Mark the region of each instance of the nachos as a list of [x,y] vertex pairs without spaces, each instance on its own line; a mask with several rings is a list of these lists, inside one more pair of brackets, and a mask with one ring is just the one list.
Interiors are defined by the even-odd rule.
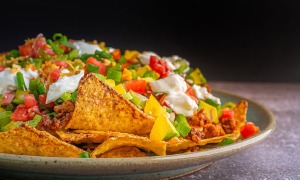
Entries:
[[127,50],[123,52],[119,49],[107,47],[104,42],[77,40],[73,40],[60,33],[55,33],[52,38],[47,38],[40,34],[35,38],[25,40],[25,43],[10,51],[0,55],[0,134],[1,143],[0,153],[27,155],[61,157],[85,157],[98,158],[143,157],[157,155],[162,156],[170,154],[198,151],[206,149],[208,144],[225,145],[233,143],[238,139],[251,137],[259,132],[259,128],[247,120],[248,101],[232,102],[222,102],[213,93],[200,69],[191,67],[187,60],[178,56],[162,57],[151,51],[140,52],[135,50]]

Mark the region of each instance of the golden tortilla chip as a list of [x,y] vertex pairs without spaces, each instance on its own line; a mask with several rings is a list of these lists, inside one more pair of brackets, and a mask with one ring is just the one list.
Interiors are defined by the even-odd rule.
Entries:
[[214,143],[220,143],[223,139],[228,138],[235,140],[239,137],[239,134],[234,133],[232,134],[227,134],[223,136],[220,136],[206,139],[202,139],[198,142],[197,143],[193,141],[188,139],[184,139],[181,137],[174,137],[165,142],[167,142],[167,152],[173,153],[182,150],[187,149],[191,147],[198,146],[203,146],[207,144]]
[[103,82],[92,73],[90,73],[83,77],[80,81],[77,98],[75,105],[75,109],[72,118],[66,126],[66,129],[96,130],[103,131],[112,131],[128,133],[139,135],[142,135],[150,133],[155,120],[154,118],[146,114],[140,110],[133,104]]
[[72,145],[62,141],[53,136],[45,131],[40,131],[36,129],[25,124],[20,126],[10,128],[9,131],[0,133],[0,152],[5,153],[23,155],[47,156],[56,157],[78,157],[78,153],[79,154],[85,151],[76,147]]
[[246,123],[247,119],[246,118],[247,116],[248,102],[244,100],[241,100],[236,106],[233,110],[234,110],[234,114],[236,119],[238,120],[239,124],[240,125],[236,128],[239,128]]
[[142,152],[136,147],[125,146],[120,148],[114,149],[103,154],[98,157],[103,158],[121,158],[138,157],[146,157],[147,155],[143,152]]
[[76,130],[72,131],[56,131],[57,134],[63,141],[74,144],[89,143],[101,143],[111,137],[121,137],[130,136],[130,134],[126,133],[115,132],[111,131],[103,131],[85,130]]
[[148,138],[139,136],[131,135],[130,136],[120,137],[112,137],[107,140],[101,144],[91,153],[91,157],[98,157],[103,154],[114,149],[116,149],[125,146],[132,146],[137,147],[143,149],[147,151],[151,151],[158,155],[162,155],[160,156],[166,155],[166,143],[162,141],[152,141]]

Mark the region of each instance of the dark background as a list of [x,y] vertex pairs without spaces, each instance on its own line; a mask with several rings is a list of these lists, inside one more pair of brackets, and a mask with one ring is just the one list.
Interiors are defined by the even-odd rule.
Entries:
[[49,38],[57,31],[66,34],[69,38],[78,39],[105,41],[108,46],[124,49],[151,50],[162,56],[168,56],[176,54],[189,60],[192,66],[196,66],[200,68],[209,81],[238,81],[261,82],[300,82],[300,17],[298,1],[212,1],[206,2],[188,1],[168,2],[156,0],[148,1],[122,1],[108,0],[106,1],[90,2],[86,1],[80,4],[76,2],[66,3],[51,1],[40,1],[40,3],[17,2],[11,1],[0,11],[1,24],[0,29],[0,51],[7,51],[23,43],[25,39],[34,37],[40,32]]

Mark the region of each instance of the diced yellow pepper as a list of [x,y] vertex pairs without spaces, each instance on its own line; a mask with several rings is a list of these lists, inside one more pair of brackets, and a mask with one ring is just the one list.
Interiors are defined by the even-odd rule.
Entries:
[[128,81],[133,79],[132,72],[133,71],[131,71],[126,68],[124,68],[123,71],[122,75],[121,80]]
[[150,140],[158,141],[167,140],[175,136],[179,136],[179,134],[178,132],[173,125],[168,119],[166,116],[167,115],[159,115],[156,119],[152,129],[150,133]]
[[141,80],[143,80],[147,82],[148,83],[154,81],[154,79],[150,77],[144,77],[146,78],[141,78]]
[[109,85],[110,87],[114,87],[115,85],[115,81],[112,79],[105,79],[105,83]]
[[147,71],[151,70],[151,67],[148,65],[146,65],[142,67],[137,70],[137,74],[139,77],[143,77],[143,76]]
[[218,116],[218,112],[216,108],[215,107],[208,104],[201,100],[199,100],[199,109],[200,109],[204,108],[204,112],[207,116],[214,124],[218,124],[219,122]]
[[114,90],[123,95],[127,92],[126,91],[123,85],[121,84],[118,85],[113,87]]
[[137,58],[138,57],[140,53],[137,51],[135,51],[125,50],[125,52],[124,56],[126,60],[130,60],[134,58]]
[[193,82],[198,85],[202,85],[206,84],[206,80],[202,73],[201,72],[199,68],[197,68],[191,72],[190,75],[192,78],[193,76]]
[[155,97],[151,94],[149,98],[146,103],[144,110],[145,113],[155,118],[160,115],[166,115],[166,109],[160,105],[160,104]]

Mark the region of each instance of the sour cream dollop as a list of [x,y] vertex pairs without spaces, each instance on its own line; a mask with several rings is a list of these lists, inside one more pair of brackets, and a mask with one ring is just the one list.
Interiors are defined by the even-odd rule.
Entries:
[[156,56],[159,57],[156,53],[149,51],[145,51],[141,53],[140,56],[140,62],[145,65],[149,65],[150,61],[150,57],[152,56]]
[[[13,91],[17,89],[16,72],[11,74],[10,71],[12,70],[9,68],[1,72],[0,73],[0,94],[4,94],[2,93]],[[26,83],[26,87],[29,87],[29,83],[31,79],[34,79],[38,77],[38,71],[36,70],[34,71],[30,70],[26,71],[25,69],[21,68],[19,68],[19,71],[23,74],[25,85]]]
[[199,99],[204,100],[208,98],[213,100],[219,104],[221,104],[221,102],[219,98],[214,96],[210,93],[208,92],[206,87],[202,87],[198,85],[194,85],[191,87],[195,90],[196,94],[196,97]]
[[186,83],[185,81],[180,75],[176,74],[172,74],[168,76],[168,77],[154,81],[150,82],[150,85],[153,92],[161,92],[165,93],[176,92],[185,92],[187,89]]
[[71,93],[75,91],[78,87],[79,82],[80,80],[84,75],[84,71],[82,70],[79,74],[71,76],[65,76],[53,83],[49,86],[49,92],[48,90],[47,96],[46,103],[49,103],[54,101],[61,97],[65,92],[69,92]]
[[79,56],[81,56],[83,54],[94,54],[96,50],[102,51],[102,50],[98,45],[94,44],[87,43],[82,41],[76,41],[73,43],[74,49],[75,47],[78,51],[79,49]]

